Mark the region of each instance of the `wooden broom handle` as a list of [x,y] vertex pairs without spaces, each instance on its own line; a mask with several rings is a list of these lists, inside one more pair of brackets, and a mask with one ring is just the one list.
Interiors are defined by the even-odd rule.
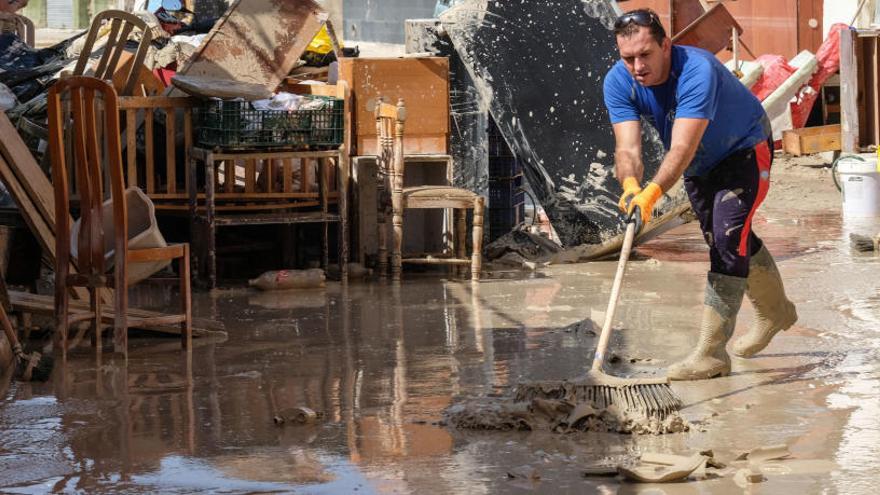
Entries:
[[634,240],[636,227],[635,221],[629,221],[627,225],[616,274],[613,284],[612,290],[598,344],[595,353],[593,362],[591,367],[592,371],[601,371],[612,332],[612,327],[617,305],[626,268]]

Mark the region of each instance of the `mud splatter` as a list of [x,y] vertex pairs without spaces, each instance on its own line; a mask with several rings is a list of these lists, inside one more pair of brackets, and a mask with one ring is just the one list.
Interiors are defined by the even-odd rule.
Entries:
[[561,399],[556,400],[535,398],[528,402],[502,398],[483,398],[469,400],[452,406],[445,411],[445,422],[454,428],[467,429],[512,431],[550,431],[563,434],[575,432],[610,432],[639,435],[656,435],[689,431],[691,425],[678,413],[670,414],[663,420],[623,410],[613,405],[600,410],[587,403],[575,403]]

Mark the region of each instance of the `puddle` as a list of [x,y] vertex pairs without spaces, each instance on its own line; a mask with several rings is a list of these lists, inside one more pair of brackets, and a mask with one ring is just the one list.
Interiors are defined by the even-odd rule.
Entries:
[[[196,341],[192,388],[145,393],[133,386],[180,378],[180,355],[168,341],[134,339],[127,369],[109,355],[98,367],[89,348],[76,349],[45,385],[3,381],[4,401],[0,408],[0,491],[7,493],[83,492],[172,493],[212,492],[383,493],[575,492],[634,493],[742,493],[730,476],[670,487],[643,487],[581,476],[582,467],[604,461],[620,462],[646,450],[683,454],[711,448],[722,461],[761,445],[786,443],[796,460],[769,471],[760,491],[779,493],[821,486],[832,492],[865,493],[873,489],[880,464],[880,413],[878,403],[880,300],[877,289],[880,257],[855,255],[847,247],[848,228],[834,215],[820,214],[787,221],[760,218],[755,227],[777,257],[791,296],[799,306],[801,321],[755,359],[734,361],[734,375],[713,381],[672,386],[687,405],[682,412],[696,427],[690,432],[656,438],[585,432],[562,436],[541,432],[474,432],[448,429],[437,424],[446,408],[464,398],[508,393],[521,381],[554,380],[579,376],[589,365],[616,266],[615,261],[550,267],[528,276],[503,275],[475,286],[465,282],[417,275],[398,287],[381,282],[330,283],[326,290],[301,293],[262,293],[238,289],[194,296],[195,314],[222,320],[230,334],[225,342]],[[695,225],[686,225],[642,247],[628,274],[610,350],[623,358],[610,369],[616,374],[660,375],[665,365],[685,355],[693,344],[708,254]],[[316,424],[277,426],[272,419],[276,412],[301,405],[323,413]],[[507,479],[508,470],[529,465],[540,471],[540,481]],[[746,303],[736,331],[745,332],[752,313]]]

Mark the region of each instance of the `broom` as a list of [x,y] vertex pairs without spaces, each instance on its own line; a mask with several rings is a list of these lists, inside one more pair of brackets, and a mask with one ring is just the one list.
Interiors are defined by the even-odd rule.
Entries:
[[25,381],[46,381],[51,374],[54,364],[54,359],[50,356],[41,355],[39,352],[25,353],[22,348],[5,310],[2,304],[0,304],[0,323],[3,327],[4,332],[11,345],[15,361],[15,377],[20,380]]
[[516,401],[530,401],[535,398],[554,399],[565,399],[576,403],[589,402],[595,409],[603,410],[613,405],[624,413],[632,413],[662,420],[682,407],[681,401],[672,391],[667,378],[644,379],[632,379],[615,377],[602,372],[612,331],[612,327],[623,279],[637,229],[636,223],[640,216],[640,212],[637,207],[628,221],[620,257],[604,322],[591,368],[586,377],[571,381],[557,382],[540,382],[521,385],[517,390]]

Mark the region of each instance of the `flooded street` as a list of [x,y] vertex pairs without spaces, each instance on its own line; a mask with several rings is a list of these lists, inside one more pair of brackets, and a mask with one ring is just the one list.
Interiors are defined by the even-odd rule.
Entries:
[[[195,339],[191,388],[175,386],[186,376],[176,339],[133,339],[127,369],[107,354],[99,367],[87,341],[72,351],[67,363],[58,362],[52,379],[44,384],[3,381],[3,402],[0,406],[0,490],[4,493],[518,493],[743,493],[733,478],[738,454],[763,445],[787,444],[793,458],[764,465],[765,482],[748,487],[749,493],[875,493],[880,467],[880,257],[850,251],[848,232],[879,227],[842,221],[826,180],[822,198],[793,215],[783,200],[798,190],[783,187],[756,219],[755,229],[778,259],[789,295],[798,307],[800,321],[752,360],[734,359],[731,377],[672,385],[685,404],[682,414],[692,423],[691,432],[659,436],[453,431],[438,423],[444,410],[460,398],[508,393],[520,381],[577,377],[589,364],[607,303],[616,261],[554,266],[529,274],[495,272],[479,285],[433,276],[410,276],[399,286],[377,281],[329,284],[325,291],[270,293],[235,288],[195,296],[195,315],[224,322],[228,339]],[[695,341],[708,257],[696,224],[687,224],[640,248],[627,274],[612,351],[620,358],[608,370],[617,374],[662,375],[664,367],[687,354]],[[730,466],[705,480],[665,485],[640,485],[583,475],[586,466],[630,460],[643,452],[689,454],[707,450]],[[274,415],[303,405],[321,414],[312,425],[275,425]],[[528,465],[541,479],[509,478],[508,473]],[[753,311],[744,303],[736,333],[747,330]]]

